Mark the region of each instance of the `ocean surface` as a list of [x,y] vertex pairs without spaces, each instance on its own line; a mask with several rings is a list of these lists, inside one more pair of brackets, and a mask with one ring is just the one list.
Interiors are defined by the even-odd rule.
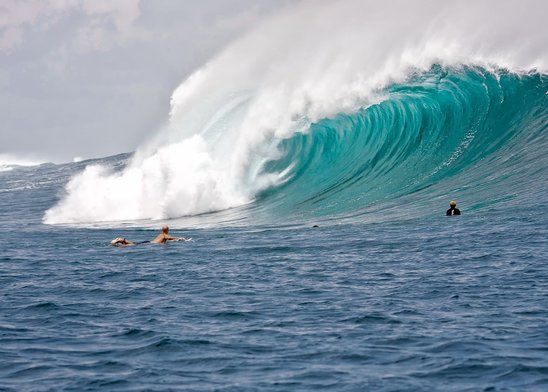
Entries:
[[[406,83],[388,87],[383,102],[311,124],[309,129],[279,141],[278,155],[263,163],[262,172],[289,171],[288,179],[264,189],[249,203],[223,211],[157,219],[84,220],[67,200],[83,193],[73,182],[91,168],[106,167],[115,180],[132,168],[132,153],[79,163],[3,167],[0,176],[0,385],[1,391],[365,391],[548,391],[548,222],[546,189],[548,184],[547,75],[536,73],[521,74],[470,67],[448,68],[434,66],[429,72],[412,75]],[[108,243],[118,235],[137,241],[152,239],[164,223],[170,225],[172,234],[192,237],[193,241],[117,248]],[[461,217],[444,216],[450,199],[458,199]],[[90,198],[108,198],[99,185]],[[47,222],[55,217],[77,217],[53,224]]]
[[[0,146],[0,300],[0,391],[242,391],[548,391],[548,55],[543,1],[345,1],[301,2],[260,23],[188,77],[173,93],[168,120],[130,153],[120,147],[120,155],[67,163],[34,164],[10,153],[9,146]],[[165,224],[175,236],[191,237],[193,241],[113,247],[109,241],[120,236],[135,241],[151,240]],[[449,218],[445,214],[451,200],[456,200],[463,215]],[[141,113],[116,113],[121,116],[137,116]]]

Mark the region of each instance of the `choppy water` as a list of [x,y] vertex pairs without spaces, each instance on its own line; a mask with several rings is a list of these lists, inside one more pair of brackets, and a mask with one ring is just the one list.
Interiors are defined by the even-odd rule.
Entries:
[[[548,217],[535,208],[492,208],[470,213],[463,204],[461,218],[445,218],[443,205],[437,216],[372,224],[333,224],[314,228],[307,226],[246,226],[238,228],[194,228],[172,232],[193,237],[195,242],[115,248],[106,244],[118,234],[137,240],[150,239],[156,231],[137,227],[92,229],[48,226],[41,224],[41,214],[54,200],[57,191],[74,165],[16,169],[0,173],[2,184],[11,184],[12,190],[0,192],[2,219],[0,227],[0,390],[12,391],[158,391],[181,390],[197,391],[376,390],[380,391],[413,390],[475,391],[480,390],[544,391],[548,386]],[[42,184],[33,181],[37,178],[51,178]],[[149,222],[152,227],[164,222]]]
[[[261,38],[277,25],[298,32],[287,46],[287,56],[257,50],[254,36],[233,47],[183,83],[174,94],[170,125],[156,144],[145,145],[135,153],[70,164],[23,167],[1,164],[0,176],[0,391],[486,391],[548,391],[548,195],[548,85],[545,70],[486,66],[498,53],[527,56],[504,42],[513,38],[533,53],[543,39],[518,28],[501,13],[492,19],[488,4],[474,6],[474,14],[456,13],[458,30],[442,28],[453,6],[421,2],[432,14],[433,25],[418,23],[408,32],[409,21],[397,28],[383,21],[392,20],[392,7],[368,14],[366,23],[348,17],[348,27],[326,40],[324,50],[309,54],[308,38],[316,44],[318,25],[303,29],[301,20],[267,24]],[[150,240],[164,223],[176,234],[194,238],[193,242],[114,248],[108,242],[119,235],[135,241]],[[496,24],[479,35],[467,31],[471,18]],[[463,215],[449,218],[444,215],[450,199],[457,199]],[[326,1],[324,13],[348,12]],[[415,64],[392,64],[418,52]],[[455,41],[471,52],[453,53]],[[442,53],[429,53],[441,43],[448,44]],[[330,52],[338,55],[326,65],[323,60]],[[361,11],[368,4],[346,2]],[[362,26],[375,30],[373,41]],[[379,46],[378,36],[390,31]],[[400,9],[406,2],[389,2]],[[419,14],[409,20],[427,20]],[[349,38],[360,37],[358,46]]]

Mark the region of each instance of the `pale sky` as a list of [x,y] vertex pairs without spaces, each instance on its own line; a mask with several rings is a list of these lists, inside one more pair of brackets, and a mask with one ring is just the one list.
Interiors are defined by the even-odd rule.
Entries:
[[243,34],[264,18],[297,0],[203,0],[199,2],[172,0],[0,0],[0,155],[13,155],[60,162],[69,161],[76,157],[91,158],[132,151],[149,135],[157,132],[168,120],[170,97],[175,88],[192,72],[200,67],[232,40]]

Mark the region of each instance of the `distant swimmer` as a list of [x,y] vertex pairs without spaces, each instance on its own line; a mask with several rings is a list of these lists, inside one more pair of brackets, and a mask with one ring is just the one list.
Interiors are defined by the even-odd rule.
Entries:
[[457,205],[456,201],[450,201],[450,208],[447,210],[446,215],[448,216],[461,215],[460,210],[455,206]]
[[183,237],[174,237],[169,235],[169,226],[162,226],[162,232],[159,234],[151,241],[135,242],[128,240],[122,237],[118,237],[110,241],[111,245],[134,245],[138,244],[147,243],[163,244],[169,241],[186,241],[190,240]]

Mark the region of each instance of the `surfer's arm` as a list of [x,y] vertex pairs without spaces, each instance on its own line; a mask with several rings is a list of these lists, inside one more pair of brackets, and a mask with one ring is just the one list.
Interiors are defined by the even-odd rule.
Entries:
[[186,240],[186,238],[184,237],[166,237],[166,240],[175,241]]

